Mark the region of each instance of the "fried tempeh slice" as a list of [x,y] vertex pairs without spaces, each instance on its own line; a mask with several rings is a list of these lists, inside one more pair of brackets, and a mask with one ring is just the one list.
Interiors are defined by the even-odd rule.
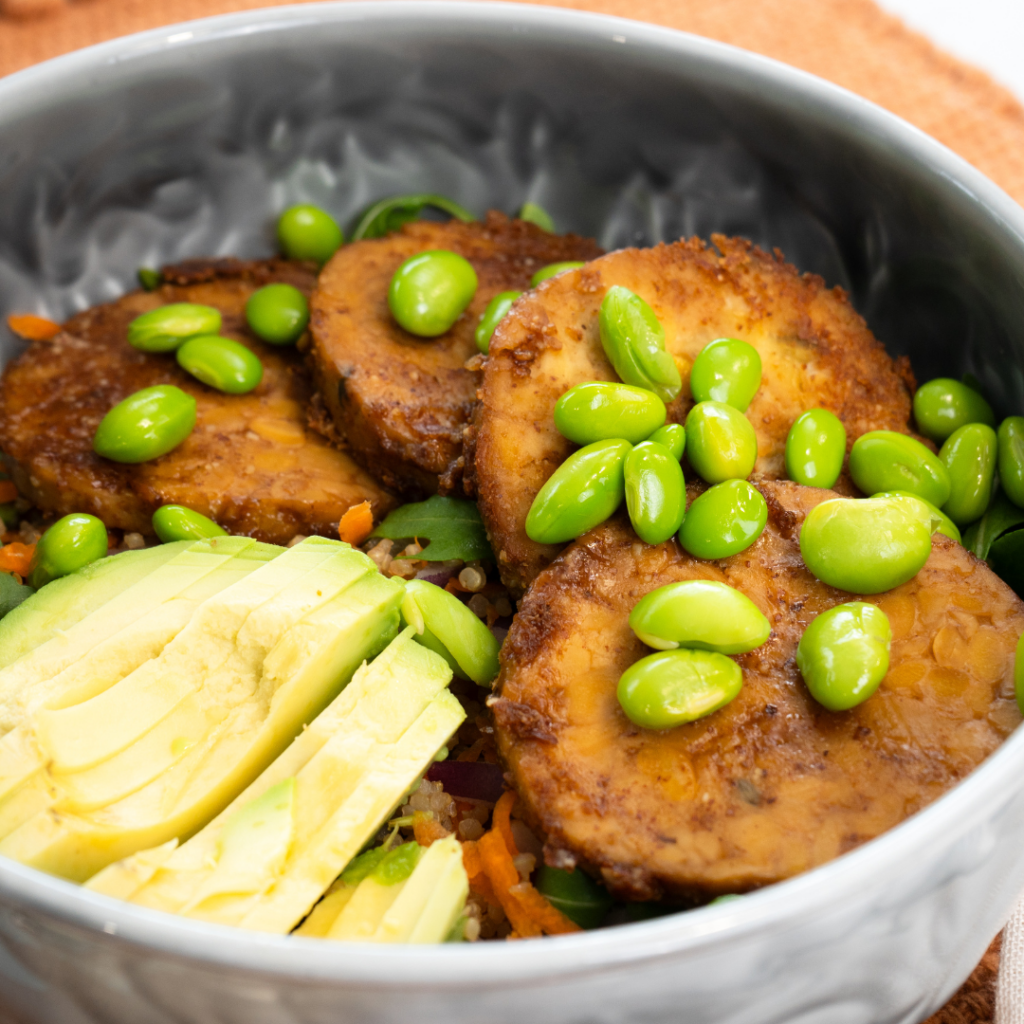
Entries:
[[[484,222],[414,222],[384,239],[361,241],[342,247],[322,271],[312,302],[313,356],[318,387],[334,423],[357,459],[388,485],[408,497],[461,490],[463,438],[474,408],[480,375],[464,366],[477,352],[474,335],[480,316],[494,295],[507,290],[527,291],[532,273],[546,264],[593,259],[604,251],[591,239],[549,234],[534,225],[491,211]],[[478,274],[478,289],[472,302],[449,332],[433,340],[406,333],[393,319],[386,300],[391,277],[405,259],[419,252],[436,249],[452,250],[468,259]]]
[[[797,536],[806,511],[835,494],[784,482],[759,484],[771,510],[767,530],[751,549],[718,563],[693,560],[672,541],[655,547],[642,544],[624,521],[612,520],[575,542],[531,585],[504,645],[494,708],[498,744],[534,822],[547,836],[547,861],[565,867],[577,862],[599,873],[614,892],[627,899],[740,892],[782,880],[821,864],[886,831],[936,799],[988,757],[1021,721],[1014,699],[1013,672],[1016,639],[1024,629],[1024,603],[982,563],[956,543],[936,533],[930,558],[916,578],[891,592],[867,598],[887,612],[893,634],[890,669],[878,692],[854,710],[829,713],[811,698],[795,665],[795,650],[806,624],[826,609],[853,598],[814,579],[801,562]],[[616,699],[618,678],[629,665],[651,652],[629,630],[627,616],[641,596],[667,583],[695,578],[722,580],[746,594],[772,622],[772,634],[761,648],[736,658],[744,672],[744,687],[731,705],[703,719],[666,731],[643,730],[627,720]]]
[[719,337],[738,337],[758,349],[763,365],[762,385],[746,413],[757,433],[759,456],[752,479],[775,479],[785,477],[784,448],[789,427],[802,412],[819,406],[831,410],[845,423],[849,443],[871,429],[909,430],[913,379],[906,359],[893,362],[839,289],[827,289],[819,276],[801,275],[778,256],[769,256],[743,240],[714,236],[718,253],[697,239],[642,250],[624,249],[545,283],[517,303],[493,336],[476,421],[474,468],[481,509],[505,584],[519,594],[560,548],[535,544],[525,535],[524,522],[532,502],[543,483],[575,448],[556,431],[551,412],[560,395],[581,381],[618,379],[601,348],[597,314],[608,287],[622,284],[649,302],[665,329],[666,343],[680,370],[684,389],[669,409],[669,421],[683,422],[691,405],[689,370],[703,346]]
[[[73,316],[52,340],[37,341],[4,371],[0,392],[0,444],[12,463],[13,475],[22,493],[48,512],[93,512],[109,527],[152,534],[151,513],[162,504],[180,503],[211,517],[230,532],[284,545],[296,534],[337,536],[338,520],[349,507],[369,500],[377,518],[395,506],[395,499],[348,456],[306,425],[313,390],[300,352],[259,342],[246,327],[243,306],[254,289],[275,281],[290,282],[308,294],[314,284],[313,272],[302,265],[276,260],[249,263],[229,259],[191,262],[164,269],[164,284],[155,293],[135,292]],[[143,312],[174,301],[213,305],[223,313],[222,334],[243,342],[259,356],[264,368],[263,382],[249,395],[227,395],[205,386],[179,368],[172,354],[147,354],[129,347],[126,338],[129,321]],[[173,383],[197,398],[197,427],[182,445],[156,461],[124,466],[95,455],[91,442],[98,423],[112,406],[137,390],[160,383]]]

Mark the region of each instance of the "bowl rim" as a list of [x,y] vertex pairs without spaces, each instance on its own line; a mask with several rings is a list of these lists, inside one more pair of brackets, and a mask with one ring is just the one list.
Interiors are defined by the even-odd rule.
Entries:
[[[871,879],[940,839],[950,846],[992,811],[993,797],[984,805],[974,794],[998,792],[1004,807],[1024,785],[1024,730],[1019,729],[965,779],[933,803],[883,835],[822,866],[732,902],[613,928],[531,942],[396,948],[256,933],[182,918],[117,901],[0,856],[0,897],[8,904],[166,956],[237,971],[374,986],[479,991],[528,981],[579,976],[644,961],[651,962],[798,926],[828,903],[839,903],[871,890]],[[31,106],[36,92],[51,94],[84,75],[102,75],[104,69],[182,46],[212,44],[248,35],[332,23],[445,22],[449,28],[540,33],[572,43],[640,48],[712,68],[718,67],[771,90],[778,109],[845,122],[847,132],[871,148],[895,150],[910,158],[920,174],[957,191],[1024,248],[1024,209],[973,166],[921,130],[871,102],[823,79],[750,51],[669,28],[602,14],[508,2],[472,3],[459,0],[401,0],[353,2],[322,2],[250,10],[178,23],[111,40],[34,65],[0,79],[0,107]]]

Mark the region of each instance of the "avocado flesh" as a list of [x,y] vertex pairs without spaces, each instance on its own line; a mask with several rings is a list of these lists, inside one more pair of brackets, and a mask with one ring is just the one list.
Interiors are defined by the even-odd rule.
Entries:
[[354,885],[347,885],[339,879],[316,905],[300,926],[294,930],[293,934],[305,937],[324,938],[339,915],[358,887]]
[[100,894],[127,901],[143,886],[151,879],[156,872],[167,860],[178,846],[177,840],[173,839],[160,846],[140,852],[108,866],[88,880],[83,887]]
[[407,882],[401,882],[389,885],[383,884],[371,876],[360,882],[349,900],[339,914],[325,937],[353,941],[372,941],[380,923],[400,894]]

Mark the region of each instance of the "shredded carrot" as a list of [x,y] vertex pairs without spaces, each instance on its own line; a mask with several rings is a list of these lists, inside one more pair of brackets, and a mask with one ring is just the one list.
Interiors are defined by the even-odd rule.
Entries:
[[478,760],[486,744],[486,738],[481,738],[476,741],[470,747],[463,751],[457,756],[456,760],[460,762],[474,762]]
[[10,315],[7,319],[8,326],[13,333],[27,340],[35,341],[48,340],[60,332],[60,325],[48,319],[30,314],[21,315]]
[[339,522],[338,530],[340,540],[353,545],[359,544],[367,538],[373,529],[373,516],[369,500],[349,508],[342,516]]
[[477,842],[469,840],[462,842],[463,863],[467,874],[472,891],[492,904],[497,905],[498,901],[484,868]]
[[511,888],[510,892],[546,934],[552,935],[573,933],[581,930],[579,926],[555,907],[529,882],[522,882]]
[[413,828],[414,838],[420,846],[429,847],[434,841],[446,838],[450,834],[433,816],[419,812],[415,812],[413,818]]
[[18,491],[16,485],[11,480],[0,480],[0,503],[7,503],[15,501],[18,496]]
[[446,582],[444,588],[446,591],[456,596],[461,593],[467,592],[467,588],[464,588],[459,582],[457,576],[451,576]]
[[540,936],[542,932],[540,925],[536,922],[511,890],[512,886],[520,885],[520,878],[511,856],[500,833],[493,828],[478,841],[478,847],[485,870],[500,904],[517,934],[523,938]]
[[500,834],[508,850],[510,857],[514,858],[519,852],[515,842],[511,828],[510,815],[516,800],[516,795],[514,791],[506,790],[498,800],[492,814],[492,828]]
[[14,542],[0,547],[0,571],[15,573],[25,576],[30,572],[35,553],[36,545],[28,545],[18,542]]

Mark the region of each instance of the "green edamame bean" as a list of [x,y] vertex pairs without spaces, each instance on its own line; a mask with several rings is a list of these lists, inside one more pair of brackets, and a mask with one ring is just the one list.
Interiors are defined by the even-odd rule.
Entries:
[[506,291],[498,294],[491,300],[481,317],[475,332],[475,339],[478,350],[484,354],[488,354],[490,341],[495,329],[508,313],[515,300],[519,298],[522,293],[518,291]]
[[537,874],[536,887],[549,902],[583,929],[591,929],[600,926],[615,901],[605,888],[579,868],[572,871],[554,868],[542,863]]
[[721,402],[706,401],[693,406],[686,419],[687,455],[695,471],[709,484],[716,484],[729,479],[746,479],[753,470],[757,457],[757,438],[753,427],[743,413]]
[[542,282],[549,279],[571,270],[578,269],[586,264],[582,261],[563,261],[561,262],[553,263],[540,268],[532,275],[530,283],[532,288],[536,288]]
[[621,286],[613,286],[606,294],[600,307],[599,320],[600,337],[604,351],[621,380],[626,383],[653,391],[667,404],[680,393],[682,383],[678,368],[672,356],[666,351],[664,330],[653,310],[640,296]]
[[865,433],[853,444],[849,460],[850,474],[856,486],[866,494],[898,490],[908,491],[923,498],[941,508],[949,498],[951,483],[947,469],[943,462],[916,439],[897,432],[884,430]]
[[181,505],[170,504],[159,507],[152,516],[152,524],[159,539],[164,543],[185,540],[195,540],[226,535],[226,531],[212,520],[198,512]]
[[475,295],[478,283],[477,275],[471,263],[459,254],[446,250],[430,250],[415,255],[404,261],[392,277],[388,293],[388,304],[398,324],[411,333],[421,337],[436,337],[448,331],[462,314]]
[[762,364],[758,351],[746,341],[730,338],[721,338],[711,342],[702,349],[692,366],[690,380],[691,391],[695,402],[714,401],[729,405],[741,412],[745,412],[760,386],[762,373]]
[[913,405],[914,416],[921,434],[938,443],[942,442],[960,427],[970,423],[980,422],[995,428],[996,423],[993,411],[988,402],[976,391],[965,384],[950,378],[937,378],[919,387],[914,396]]
[[343,243],[343,232],[335,220],[325,211],[308,203],[290,207],[280,216],[277,226],[278,238],[284,255],[290,259],[311,261],[321,265],[327,262]]
[[115,406],[104,416],[94,436],[93,447],[96,454],[123,463],[138,463],[154,459],[172,450],[184,441],[194,428],[196,420],[196,402],[194,398],[173,385],[156,385],[134,393]]
[[863,703],[877,690],[889,669],[889,652],[892,636],[889,620],[881,609],[872,604],[861,602],[849,602],[834,607],[816,617],[805,630],[797,649],[797,665],[813,698],[830,711],[844,711]]
[[197,379],[216,389],[229,394],[242,394],[250,392],[260,384],[263,374],[263,367],[258,357],[248,348],[235,340],[214,335],[207,335],[190,339],[178,349],[176,357],[180,366]]
[[680,528],[678,538],[680,545],[690,554],[700,559],[715,560],[727,558],[748,548],[759,538],[767,522],[767,504],[759,491],[745,480],[728,480],[709,489],[692,502]]
[[694,579],[665,585],[645,595],[634,607],[629,618],[629,625],[643,643],[660,650],[668,650],[683,647],[715,651],[722,654],[735,654],[748,652],[762,645],[770,635],[770,623],[753,602],[739,590],[719,581]]
[[101,520],[89,514],[76,513],[62,517],[45,532],[37,544],[35,565],[29,577],[29,585],[38,588],[59,577],[65,576],[105,556],[108,550],[108,536],[106,528]]
[[613,438],[622,438],[634,444],[646,439],[666,421],[666,407],[659,397],[649,390],[624,384],[602,381],[588,381],[575,386],[563,394],[556,403],[554,410],[554,420],[556,427],[563,436],[579,445],[587,445],[595,441]]
[[285,283],[274,283],[259,289],[250,296],[245,308],[247,322],[252,331],[265,342],[276,345],[287,345],[295,343],[309,324],[309,304],[303,293],[293,286]]
[[997,436],[998,440],[998,468],[1000,481],[1003,491],[1012,502],[1019,507],[1024,507],[1024,417],[1012,416],[1004,419],[1000,425]]
[[131,346],[142,351],[159,353],[174,351],[188,339],[199,335],[216,334],[221,329],[222,317],[218,310],[210,306],[188,303],[176,303],[163,306],[136,317],[128,326],[128,341]]
[[532,503],[525,525],[527,535],[537,543],[556,544],[572,540],[598,525],[614,513],[624,498],[624,461],[631,448],[630,442],[620,439],[610,439],[596,442],[580,449],[563,462],[542,487]]
[[428,630],[445,649],[466,676],[481,686],[489,687],[499,671],[498,654],[500,645],[492,632],[464,603],[446,590],[424,580],[413,579],[406,583],[402,611],[405,620],[422,634]]
[[961,533],[955,523],[943,512],[925,499],[904,491],[891,491],[875,494],[870,497],[885,500],[892,500],[902,503],[906,509],[918,517],[921,521],[932,533],[941,533],[958,543],[962,543]]
[[807,411],[797,418],[787,436],[785,455],[787,474],[791,480],[803,485],[827,489],[832,488],[840,475],[846,450],[846,432],[843,423],[830,411],[818,408]]
[[677,460],[681,460],[685,451],[686,439],[685,428],[682,424],[674,423],[667,423],[653,432],[647,439],[660,444],[667,448]]
[[545,209],[535,202],[529,201],[522,206],[518,215],[518,219],[532,223],[548,233],[555,233],[555,227],[553,219]]
[[682,648],[653,654],[641,659],[624,672],[618,684],[617,694],[620,705],[629,719],[638,726],[651,729],[668,729],[709,715],[731,702],[742,689],[742,672],[738,664],[729,657],[715,652]]
[[644,441],[634,447],[626,457],[624,465],[625,496],[630,519],[637,535],[647,544],[659,544],[669,539],[679,528],[685,514],[686,500],[685,481],[680,463],[667,448],[655,442]]
[[965,526],[981,517],[987,509],[993,495],[998,446],[996,431],[985,423],[971,423],[957,429],[944,442],[939,454],[949,473],[951,484],[949,497],[942,507],[945,513],[957,524]]
[[818,579],[831,586],[854,593],[873,594],[892,589],[913,578],[926,562],[931,550],[931,530],[897,501],[872,499],[834,499],[818,505],[807,515],[800,533],[800,547],[805,564]]
[[1015,656],[1014,672],[1015,694],[1018,707],[1024,715],[1024,633],[1018,640]]

